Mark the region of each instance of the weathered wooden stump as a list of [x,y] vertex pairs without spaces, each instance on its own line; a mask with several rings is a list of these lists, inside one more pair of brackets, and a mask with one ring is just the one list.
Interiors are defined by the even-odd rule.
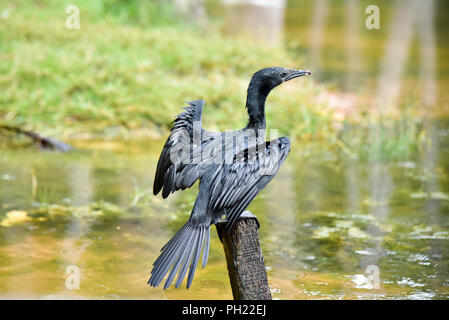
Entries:
[[225,229],[226,222],[216,224],[218,234],[223,244],[234,300],[271,300],[272,298],[268,283],[267,275],[261,248],[260,246],[258,232],[259,224],[256,217],[246,210],[240,218],[232,230]]

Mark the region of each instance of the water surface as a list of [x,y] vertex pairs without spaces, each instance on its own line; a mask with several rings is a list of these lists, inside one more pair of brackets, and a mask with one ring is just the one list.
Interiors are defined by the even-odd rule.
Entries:
[[[212,228],[211,254],[207,267],[197,271],[191,290],[151,288],[146,285],[151,266],[161,247],[187,220],[197,192],[197,188],[177,193],[165,200],[151,195],[152,179],[163,140],[150,143],[95,142],[76,144],[77,150],[66,154],[28,150],[1,150],[0,158],[0,295],[4,297],[57,298],[76,298],[213,299],[232,298],[222,246]],[[253,202],[249,209],[259,217],[261,223],[260,236],[273,297],[283,299],[378,299],[382,298],[407,299],[449,298],[449,185],[448,166],[449,144],[441,138],[438,156],[428,160],[428,154],[417,155],[413,161],[386,161],[370,162],[352,159],[337,151],[320,146],[293,144],[292,152],[275,179]],[[66,268],[71,265],[78,266],[81,275],[80,288],[72,291],[66,288]],[[374,288],[366,269],[370,265],[379,270],[379,289]],[[437,129],[438,137],[447,137],[447,129]]]

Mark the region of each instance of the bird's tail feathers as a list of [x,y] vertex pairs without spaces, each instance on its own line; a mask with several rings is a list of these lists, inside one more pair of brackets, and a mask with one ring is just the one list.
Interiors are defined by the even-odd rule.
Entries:
[[150,278],[148,284],[155,287],[161,283],[167,273],[169,274],[164,286],[164,289],[168,288],[178,273],[175,287],[178,288],[181,284],[186,275],[188,268],[189,272],[187,282],[187,288],[189,288],[193,280],[196,267],[202,251],[202,267],[206,267],[209,253],[210,229],[210,224],[206,225],[201,225],[188,221],[161,250],[161,253],[154,263]]

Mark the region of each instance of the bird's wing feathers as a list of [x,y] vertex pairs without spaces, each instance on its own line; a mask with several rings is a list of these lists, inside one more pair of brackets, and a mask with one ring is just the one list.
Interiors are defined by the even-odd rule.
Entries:
[[157,166],[153,189],[153,192],[156,196],[162,189],[162,195],[164,199],[171,193],[177,190],[190,187],[199,178],[200,172],[195,165],[189,165],[191,151],[201,143],[199,139],[204,131],[201,127],[201,120],[204,104],[204,100],[196,100],[187,103],[188,105],[182,113],[174,120],[170,135],[167,140],[161,153]]
[[242,157],[236,156],[232,164],[224,164],[221,170],[215,177],[211,185],[212,194],[209,204],[210,208],[216,210],[225,209],[229,227],[231,228],[240,215],[261,190],[272,180],[282,163],[288,155],[290,148],[290,144],[288,138],[283,137],[269,141],[259,145],[256,152],[246,149],[241,151],[246,155]]
[[153,190],[155,195],[162,191],[163,199],[174,191],[191,187],[206,172],[213,172],[210,185],[211,195],[209,202],[209,208],[216,210],[225,209],[230,227],[234,224],[237,219],[255,197],[272,179],[287,156],[290,149],[290,144],[288,138],[279,138],[260,144],[255,148],[244,147],[237,151],[226,153],[222,163],[213,165],[215,169],[210,171],[211,164],[203,159],[204,154],[217,147],[221,147],[220,133],[211,133],[201,128],[201,117],[204,104],[203,100],[191,101],[183,112],[174,120],[170,135],[162,151],[157,167]]

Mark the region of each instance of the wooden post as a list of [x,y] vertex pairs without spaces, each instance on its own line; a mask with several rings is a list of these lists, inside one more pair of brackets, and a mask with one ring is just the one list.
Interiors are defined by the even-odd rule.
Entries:
[[256,217],[246,210],[237,222],[234,228],[229,231],[225,229],[226,222],[216,224],[218,234],[223,244],[234,300],[271,300],[272,298],[268,283],[266,270],[259,241],[258,232],[259,224]]

